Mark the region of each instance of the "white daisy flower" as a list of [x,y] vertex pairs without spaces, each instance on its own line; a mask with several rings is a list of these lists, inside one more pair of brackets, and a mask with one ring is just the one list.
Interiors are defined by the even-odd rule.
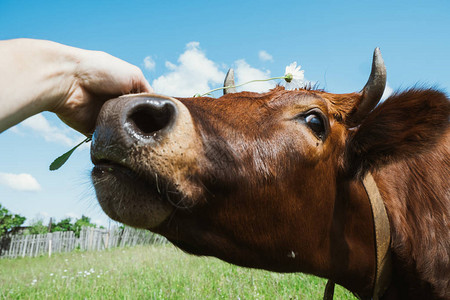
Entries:
[[304,85],[304,70],[300,70],[301,66],[297,66],[297,62],[294,62],[285,68],[285,82],[283,82],[284,87],[289,90],[298,88],[302,88]]

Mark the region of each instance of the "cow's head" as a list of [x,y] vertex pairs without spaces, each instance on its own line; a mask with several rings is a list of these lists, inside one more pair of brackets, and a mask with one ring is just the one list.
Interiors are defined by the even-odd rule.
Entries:
[[[132,226],[149,229],[164,235],[176,245],[188,252],[201,255],[213,255],[236,264],[280,271],[304,271],[324,275],[330,267],[331,248],[353,247],[359,251],[373,251],[373,245],[363,246],[352,240],[354,236],[363,236],[371,242],[372,228],[363,224],[370,220],[370,208],[351,201],[352,198],[366,197],[356,177],[381,162],[395,157],[402,140],[420,145],[427,136],[405,134],[401,137],[386,128],[374,126],[376,122],[391,123],[394,116],[399,119],[395,132],[404,132],[414,118],[427,118],[427,112],[411,111],[405,116],[395,112],[371,112],[382,96],[386,80],[386,73],[380,53],[376,49],[369,81],[361,92],[345,94],[333,94],[318,90],[304,89],[289,91],[279,87],[262,94],[246,92],[227,94],[219,98],[175,98],[146,94],[126,96],[106,102],[100,114],[92,144],[93,180],[99,201],[104,210],[111,218]],[[373,153],[386,141],[395,143],[384,148],[381,157]]]

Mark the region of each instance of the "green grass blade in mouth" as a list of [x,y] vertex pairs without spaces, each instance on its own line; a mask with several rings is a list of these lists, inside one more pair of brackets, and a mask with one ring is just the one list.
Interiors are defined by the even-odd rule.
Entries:
[[76,149],[84,143],[86,143],[92,140],[92,138],[90,137],[88,137],[80,143],[67,152],[57,158],[50,164],[49,169],[49,170],[53,171],[58,169],[63,165],[64,165],[69,158]]

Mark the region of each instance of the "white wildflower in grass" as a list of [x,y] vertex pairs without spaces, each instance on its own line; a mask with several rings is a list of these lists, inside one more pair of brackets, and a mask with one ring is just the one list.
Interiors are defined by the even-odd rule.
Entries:
[[50,276],[53,276],[55,274],[51,273],[50,272]]
[[67,269],[66,269],[62,272],[67,272]]
[[35,285],[37,281],[37,279],[33,279],[33,282],[32,280],[31,285]]
[[298,88],[302,88],[304,85],[304,70],[300,70],[301,66],[297,66],[297,62],[294,62],[285,68],[285,76],[283,84],[285,88],[289,90]]

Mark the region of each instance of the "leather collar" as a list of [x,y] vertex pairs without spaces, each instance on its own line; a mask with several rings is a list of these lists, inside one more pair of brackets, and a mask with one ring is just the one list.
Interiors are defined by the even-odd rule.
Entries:
[[[369,199],[371,207],[374,223],[375,248],[376,258],[375,275],[373,287],[373,294],[372,299],[377,300],[382,296],[390,284],[392,271],[390,241],[391,243],[390,226],[384,203],[372,174],[368,172],[363,179],[363,184]],[[326,286],[323,299],[326,300],[332,300],[334,292],[334,281],[329,280]]]

